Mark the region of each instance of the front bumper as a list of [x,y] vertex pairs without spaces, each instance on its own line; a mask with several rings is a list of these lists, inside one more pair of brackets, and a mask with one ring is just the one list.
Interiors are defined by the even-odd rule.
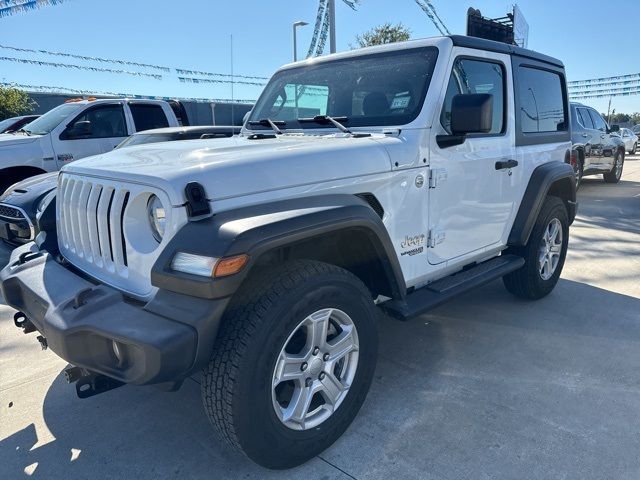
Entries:
[[110,287],[90,281],[60,263],[49,253],[38,251],[34,243],[13,250],[9,264],[0,272],[0,288],[7,303],[25,314],[28,319],[46,339],[49,348],[68,362],[126,383],[151,384],[180,381],[206,364],[213,348],[220,319],[229,299],[207,300],[160,290],[151,302],[144,304],[125,298],[121,292]]

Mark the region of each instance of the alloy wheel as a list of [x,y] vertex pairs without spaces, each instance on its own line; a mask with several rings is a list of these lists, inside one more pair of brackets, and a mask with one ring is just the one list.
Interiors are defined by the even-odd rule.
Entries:
[[300,322],[286,341],[276,361],[272,378],[272,400],[274,409],[282,424],[294,430],[306,430],[318,426],[332,415],[344,400],[354,379],[358,365],[358,354],[359,346],[357,330],[353,321],[346,313],[338,309],[326,308],[313,313]]
[[538,263],[538,267],[541,278],[546,281],[552,277],[556,270],[559,263],[562,251],[563,237],[562,225],[559,219],[553,218],[549,223],[544,231],[539,250]]
[[615,162],[615,173],[616,179],[620,179],[622,174],[624,160],[624,156],[619,151],[616,155]]

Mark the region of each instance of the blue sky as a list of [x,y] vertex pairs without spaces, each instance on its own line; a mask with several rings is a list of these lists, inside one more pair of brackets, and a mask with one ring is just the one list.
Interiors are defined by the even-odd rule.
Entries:
[[[67,0],[64,4],[0,19],[0,44],[14,46],[120,59],[196,70],[230,73],[230,38],[233,34],[235,74],[270,76],[274,70],[292,59],[291,23],[297,20],[315,21],[317,0],[179,0]],[[640,12],[637,0],[619,0],[607,6],[600,0],[519,0],[519,4],[530,25],[530,48],[560,58],[565,62],[570,80],[628,74],[640,71],[635,23]],[[230,85],[199,85],[180,83],[174,73],[160,80],[107,73],[90,72],[24,65],[0,60],[0,80],[35,85],[65,86],[80,89],[181,97],[230,98]],[[338,50],[349,49],[357,34],[386,21],[402,22],[411,29],[413,38],[434,36],[439,33],[413,0],[363,0],[356,13],[337,0]],[[506,13],[512,2],[489,0],[432,0],[444,22],[453,33],[465,33],[467,7],[480,8],[485,16],[498,17]],[[0,56],[132,70],[132,68],[34,54],[18,53],[0,48]],[[612,106],[619,112],[640,112],[640,96],[614,98]],[[235,85],[235,98],[256,99],[261,87]],[[304,57],[313,30],[311,25],[299,29],[299,55]],[[601,111],[606,111],[608,99],[588,101]],[[610,20],[609,27],[604,21],[603,15]],[[616,14],[621,20],[615,23]]]

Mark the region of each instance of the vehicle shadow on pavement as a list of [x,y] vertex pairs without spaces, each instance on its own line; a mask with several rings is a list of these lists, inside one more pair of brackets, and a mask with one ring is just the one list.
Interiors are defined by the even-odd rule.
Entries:
[[640,471],[640,463],[636,454],[640,447],[640,358],[636,353],[640,338],[640,300],[564,279],[550,296],[538,302],[525,302],[509,296],[498,281],[406,324],[381,316],[380,355],[371,394],[353,425],[334,446],[304,466],[288,472],[271,472],[256,466],[218,441],[203,412],[197,381],[189,379],[178,393],[163,393],[152,387],[123,387],[86,400],[76,398],[74,389],[59,375],[43,388],[42,425],[31,423],[0,441],[0,478],[19,478],[30,472],[34,478],[61,479],[84,478],[348,478],[343,471],[356,478],[560,478],[569,470],[578,478],[619,478]]

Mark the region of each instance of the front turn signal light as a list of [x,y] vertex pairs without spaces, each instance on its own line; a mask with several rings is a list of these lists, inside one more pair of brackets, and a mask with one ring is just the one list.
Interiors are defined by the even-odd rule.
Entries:
[[181,252],[175,254],[171,264],[171,269],[175,271],[206,277],[222,277],[232,275],[239,272],[247,263],[249,259],[248,255],[244,254],[220,259],[215,257],[211,257]]
[[215,267],[213,275],[215,277],[222,277],[232,275],[238,273],[248,262],[249,256],[245,254],[224,258],[218,261],[217,265]]

